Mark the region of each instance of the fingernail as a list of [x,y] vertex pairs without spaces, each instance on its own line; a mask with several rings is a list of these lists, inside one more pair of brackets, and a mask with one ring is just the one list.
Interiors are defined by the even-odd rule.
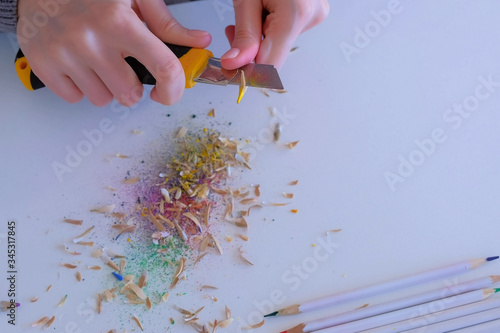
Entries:
[[222,59],[232,59],[238,56],[240,52],[241,51],[237,48],[232,48],[224,54],[221,58]]
[[199,38],[207,36],[209,33],[205,31],[201,30],[195,30],[193,29],[188,31],[188,35],[192,37],[196,37]]

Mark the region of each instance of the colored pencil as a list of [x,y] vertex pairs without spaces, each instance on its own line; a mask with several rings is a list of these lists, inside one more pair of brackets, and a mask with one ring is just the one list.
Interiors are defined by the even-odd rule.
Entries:
[[[376,327],[390,323],[393,323],[410,318],[419,312],[419,311],[431,316],[437,311],[432,309],[445,310],[450,309],[476,302],[482,301],[500,290],[500,289],[480,289],[430,302],[400,309],[398,310],[371,317],[319,330],[313,331],[316,333],[335,333],[358,332]],[[390,329],[384,332],[391,332],[394,330]]]
[[459,262],[454,264],[394,280],[379,284],[369,286],[364,288],[338,293],[321,298],[293,305],[266,315],[263,317],[268,317],[282,315],[292,315],[330,306],[353,300],[375,295],[406,287],[412,286],[441,278],[466,272],[482,265],[487,262],[500,258],[496,256],[482,259],[476,259]]
[[500,307],[492,309],[457,318],[445,321],[419,328],[406,331],[404,333],[415,333],[419,332],[432,333],[439,333],[452,331],[488,322],[492,320],[500,318]]
[[281,333],[304,333],[322,329],[381,314],[424,303],[440,299],[445,297],[452,296],[479,289],[487,288],[495,283],[500,282],[500,276],[489,276],[465,282],[454,286],[444,287],[433,290],[416,295],[412,295],[383,303],[368,306],[341,313],[325,318],[305,323],[300,324]]
[[496,333],[500,332],[500,319],[495,319],[497,320],[494,320],[483,323],[476,325],[471,326],[461,329],[455,331],[452,333]]
[[[460,317],[467,315],[484,311],[494,308],[500,307],[500,297],[492,297],[482,301],[473,303],[433,313],[430,315],[426,314],[416,317],[408,318],[408,320],[397,322],[371,329],[362,331],[364,333],[384,333],[389,332],[394,333],[403,332],[411,329],[415,329],[420,327]],[[425,329],[421,330],[425,332]]]

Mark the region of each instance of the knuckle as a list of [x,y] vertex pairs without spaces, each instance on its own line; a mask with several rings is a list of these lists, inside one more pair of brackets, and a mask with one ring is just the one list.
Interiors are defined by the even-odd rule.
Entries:
[[156,72],[156,79],[157,83],[162,84],[167,83],[173,83],[177,82],[183,78],[184,72],[182,67],[179,61],[175,60],[171,60],[161,63],[157,64],[155,74]]

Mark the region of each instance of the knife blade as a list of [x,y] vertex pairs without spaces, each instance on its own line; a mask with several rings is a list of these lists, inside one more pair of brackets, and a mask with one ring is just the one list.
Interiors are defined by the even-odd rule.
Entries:
[[[240,68],[232,70],[223,69],[220,59],[214,57],[211,51],[204,49],[200,49],[165,43],[181,62],[186,78],[186,88],[191,88],[197,83],[213,84],[218,85],[241,85],[242,72],[244,72],[246,86],[280,90],[284,88],[276,68],[272,65],[250,63]],[[18,76],[24,85],[29,90],[36,90],[45,87],[42,81],[32,71],[28,61],[20,48],[15,58],[15,66]],[[128,57],[124,59],[132,68],[138,77],[141,83],[151,85],[156,84],[156,80],[143,64],[133,57]]]

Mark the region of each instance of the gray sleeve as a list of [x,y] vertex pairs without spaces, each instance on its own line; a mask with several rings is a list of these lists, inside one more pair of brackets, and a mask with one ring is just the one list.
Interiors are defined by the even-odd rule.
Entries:
[[0,0],[0,32],[7,31],[16,32],[17,20],[17,0]]

